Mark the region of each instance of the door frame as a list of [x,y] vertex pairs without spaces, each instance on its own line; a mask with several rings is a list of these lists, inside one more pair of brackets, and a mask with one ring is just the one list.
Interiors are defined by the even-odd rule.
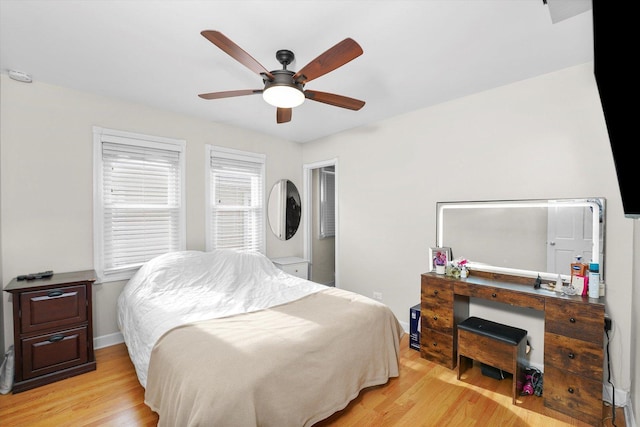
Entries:
[[305,164],[303,165],[302,220],[304,225],[303,230],[303,256],[310,263],[309,277],[311,277],[313,266],[312,239],[313,228],[311,211],[312,207],[312,196],[313,192],[312,185],[312,174],[314,169],[330,166],[334,166],[335,170],[335,236],[334,240],[335,244],[335,269],[334,273],[335,277],[335,287],[338,288],[340,283],[339,276],[339,196],[339,177],[338,158]]

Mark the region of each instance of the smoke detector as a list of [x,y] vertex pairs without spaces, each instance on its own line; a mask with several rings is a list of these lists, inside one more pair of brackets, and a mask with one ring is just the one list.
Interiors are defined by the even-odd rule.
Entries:
[[9,77],[14,80],[27,83],[31,83],[32,82],[32,78],[29,74],[19,71],[13,70],[9,70],[8,73]]

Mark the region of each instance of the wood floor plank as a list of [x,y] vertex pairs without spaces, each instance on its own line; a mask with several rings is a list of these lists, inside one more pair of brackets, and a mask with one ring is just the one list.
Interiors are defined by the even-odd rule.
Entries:
[[[408,348],[408,335],[404,335],[401,343],[400,376],[392,379],[385,385],[365,389],[343,410],[318,423],[314,427],[352,427],[371,426],[382,427],[455,426],[492,427],[498,425],[508,427],[538,426],[553,427],[589,427],[584,423],[544,407],[542,399],[535,396],[520,397],[518,405],[511,405],[511,379],[499,381],[482,375],[479,368],[473,367],[461,380],[457,379],[456,372],[421,359],[418,351]],[[144,427],[157,425],[158,416],[144,404],[144,389],[139,383],[125,345],[121,344],[96,350],[97,370],[16,394],[0,395],[0,426],[5,427],[112,427]],[[625,427],[622,407],[616,410],[616,427]],[[611,417],[611,409],[603,406],[603,418]],[[602,424],[606,427],[613,425],[609,419]]]

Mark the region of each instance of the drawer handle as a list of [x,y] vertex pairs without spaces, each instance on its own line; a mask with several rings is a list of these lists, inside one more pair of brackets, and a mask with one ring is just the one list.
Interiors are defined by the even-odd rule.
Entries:
[[434,290],[433,294],[436,295],[438,295],[439,291],[438,290]]
[[49,338],[49,342],[53,342],[52,343],[60,341],[64,339],[65,337],[64,335],[58,334],[59,335],[55,335]]
[[575,354],[571,352],[568,354],[568,356],[570,359],[574,359],[575,358]]
[[576,319],[572,317],[568,320],[572,323],[576,323]]
[[435,347],[437,347],[437,342],[433,342],[432,345]]
[[49,292],[47,296],[51,298],[56,297],[63,295],[63,292],[60,290],[53,290]]
[[497,296],[497,294],[496,293],[492,293],[491,297],[492,296],[494,298],[498,297]]
[[434,317],[433,315],[433,320],[438,320],[438,316],[436,314]]
[[568,391],[569,393],[573,394],[574,392],[574,388],[570,387],[569,386]]

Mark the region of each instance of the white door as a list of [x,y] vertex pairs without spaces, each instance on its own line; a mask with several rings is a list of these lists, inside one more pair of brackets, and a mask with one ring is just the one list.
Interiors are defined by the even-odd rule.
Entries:
[[584,263],[590,263],[593,250],[592,212],[590,207],[563,207],[549,207],[548,211],[547,250],[547,271],[559,273],[565,275],[570,275],[570,264],[576,260],[576,256],[581,256]]

